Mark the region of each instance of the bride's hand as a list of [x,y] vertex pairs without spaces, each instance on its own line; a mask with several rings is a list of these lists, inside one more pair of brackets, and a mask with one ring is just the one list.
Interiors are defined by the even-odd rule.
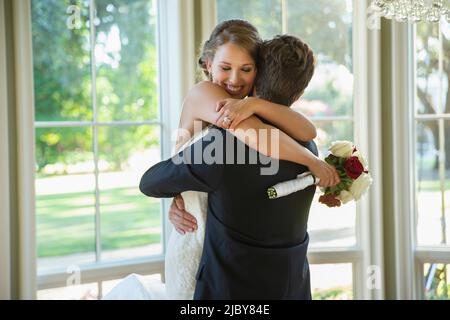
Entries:
[[216,111],[220,113],[219,114],[216,125],[221,128],[234,130],[239,123],[253,115],[255,112],[252,106],[251,102],[251,98],[241,99],[235,99],[229,98],[218,102],[216,107]]
[[331,187],[336,185],[341,182],[338,174],[335,168],[324,161],[318,158],[316,158],[314,162],[309,166],[310,171],[312,172],[314,176],[318,177],[320,180],[317,185],[322,188]]
[[174,226],[177,232],[183,235],[187,232],[192,232],[197,229],[197,222],[194,216],[189,213],[185,210],[184,201],[181,195],[177,195],[173,200],[170,207],[169,212],[169,219]]

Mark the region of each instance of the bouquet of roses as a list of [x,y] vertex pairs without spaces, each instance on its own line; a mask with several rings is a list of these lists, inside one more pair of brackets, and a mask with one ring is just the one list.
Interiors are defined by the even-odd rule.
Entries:
[[[330,153],[324,160],[329,164],[335,167],[340,178],[340,183],[332,187],[328,187],[323,190],[324,194],[319,197],[319,201],[329,207],[335,207],[353,200],[357,201],[368,189],[372,182],[372,179],[369,173],[366,160],[350,141],[334,141],[329,149]],[[303,189],[317,183],[317,179],[309,172],[305,172],[293,180],[282,182],[268,189],[267,192],[270,199],[275,199]]]

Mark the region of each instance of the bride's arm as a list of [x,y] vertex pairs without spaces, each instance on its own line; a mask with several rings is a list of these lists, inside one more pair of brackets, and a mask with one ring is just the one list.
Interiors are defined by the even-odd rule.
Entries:
[[[279,159],[286,160],[309,166],[314,166],[319,159],[308,150],[299,144],[287,134],[280,130],[259,120],[256,116],[250,116],[236,127],[234,131],[229,131],[252,148],[267,156]],[[217,102],[224,99],[229,98],[228,93],[221,87],[210,82],[205,81],[198,84],[192,88],[185,99],[183,106],[182,120],[180,122],[180,128],[193,132],[193,125],[194,121],[203,121],[209,123],[215,124],[221,113],[216,111]],[[245,135],[247,129],[264,129],[269,136],[263,145],[259,139],[260,135]],[[275,130],[278,133],[279,141],[271,141],[270,136],[271,130]],[[274,150],[279,150],[278,154]]]
[[239,123],[247,118],[251,115],[255,114],[267,120],[275,126],[296,140],[307,141],[313,140],[317,136],[317,131],[314,125],[306,116],[299,112],[294,111],[289,107],[275,103],[270,102],[259,98],[249,97],[246,99],[226,99],[219,102],[217,108],[220,112],[220,118],[217,120],[219,124],[227,115],[232,120],[229,126],[233,130]]
[[261,99],[258,98],[250,97],[247,102],[257,115],[267,120],[294,139],[304,141],[309,141],[314,139],[317,135],[317,130],[313,123],[305,116],[301,113],[293,110],[289,107]]
[[[286,160],[304,165],[313,168],[317,166],[321,160],[309,150],[304,147],[294,140],[284,132],[270,125],[264,123],[255,116],[251,116],[240,123],[235,130],[229,131],[232,133],[240,140],[247,144],[250,147],[269,157]],[[256,134],[251,134],[253,132]]]
[[[306,165],[316,176],[320,177],[322,186],[325,186],[337,183],[338,179],[336,172],[327,164],[321,160],[282,131],[264,123],[255,116],[252,116],[241,122],[232,133],[240,140],[267,156],[290,161]],[[192,88],[185,99],[180,120],[179,128],[194,135],[194,121],[198,121],[215,124],[220,115],[216,110],[216,105],[218,101],[229,98],[227,92],[220,87],[210,82],[202,82]],[[178,204],[173,201],[169,211],[169,217],[178,232],[182,234],[186,232],[197,230],[197,223],[195,217],[184,210],[184,203]],[[253,139],[246,139],[247,135],[244,133],[248,129],[266,129],[266,131],[261,131],[268,135],[264,140],[270,143],[264,143],[260,140],[261,134],[253,135]],[[190,138],[185,135],[177,138],[177,148],[181,146]],[[279,141],[272,143],[271,134],[271,130],[275,130],[279,136]]]

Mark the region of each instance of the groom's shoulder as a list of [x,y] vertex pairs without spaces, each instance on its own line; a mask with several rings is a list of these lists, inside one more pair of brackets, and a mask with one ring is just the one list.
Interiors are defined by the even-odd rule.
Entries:
[[296,141],[300,144],[307,149],[316,156],[318,156],[318,148],[316,143],[312,140],[308,141]]

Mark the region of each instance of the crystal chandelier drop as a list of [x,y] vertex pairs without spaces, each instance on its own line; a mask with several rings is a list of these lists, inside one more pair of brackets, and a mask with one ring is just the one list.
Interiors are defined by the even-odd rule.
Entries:
[[400,22],[408,21],[414,23],[422,21],[429,22],[439,22],[442,16],[450,23],[450,9],[448,5],[449,0],[373,0],[372,4],[376,9],[380,15],[388,19],[393,19]]

